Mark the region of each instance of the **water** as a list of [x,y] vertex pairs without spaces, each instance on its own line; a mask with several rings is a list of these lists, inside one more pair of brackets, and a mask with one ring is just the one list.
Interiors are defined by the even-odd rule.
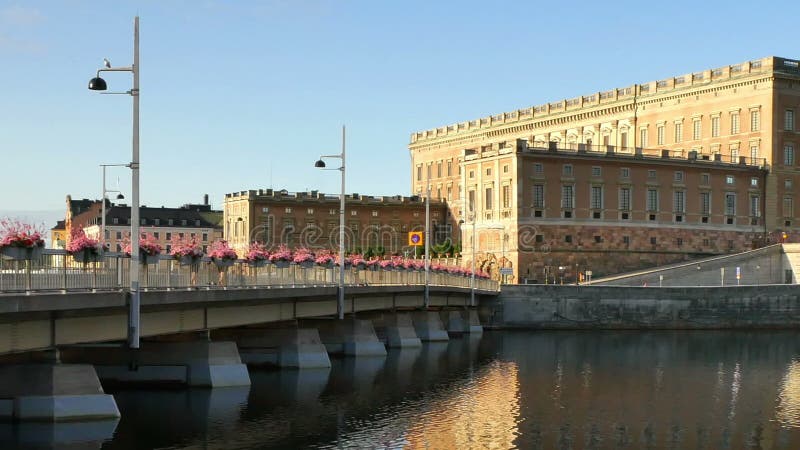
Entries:
[[413,350],[391,351],[387,358],[335,359],[330,370],[292,371],[251,371],[252,387],[242,389],[128,390],[114,392],[123,417],[119,422],[46,425],[38,424],[0,426],[0,448],[37,447],[130,449],[137,448],[266,449],[276,448],[487,449],[800,449],[800,332],[486,332],[482,338],[462,338]]

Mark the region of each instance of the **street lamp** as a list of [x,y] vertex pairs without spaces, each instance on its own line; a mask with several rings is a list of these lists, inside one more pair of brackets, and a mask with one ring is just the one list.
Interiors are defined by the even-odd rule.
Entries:
[[[342,129],[342,150],[340,155],[322,155],[314,166],[324,170],[339,170],[341,173],[341,183],[340,206],[339,216],[340,220],[339,229],[340,233],[339,238],[339,279],[337,309],[337,315],[340,320],[344,318],[344,297],[345,275],[345,244],[344,240],[345,236],[345,176],[346,172],[345,167],[345,127],[343,124]],[[336,158],[341,160],[341,167],[333,169],[327,169],[323,158]]]
[[[470,215],[470,219],[472,223],[472,242],[471,246],[472,254],[472,267],[470,281],[470,306],[475,306],[475,274],[476,264],[475,257],[476,253],[475,249],[476,241],[476,225],[475,214]],[[460,220],[459,224],[465,224],[464,220]]]
[[106,206],[106,193],[117,193],[116,199],[119,200],[124,199],[123,194],[118,190],[106,190],[106,167],[129,167],[129,164],[101,164],[102,172],[102,207],[101,212],[100,241],[104,246],[106,241],[105,232]]
[[107,82],[99,76],[101,72],[131,72],[133,76],[133,86],[131,90],[122,93],[132,96],[133,102],[132,127],[132,159],[129,165],[132,171],[131,182],[132,186],[131,211],[131,248],[130,271],[130,299],[128,333],[128,345],[134,352],[134,359],[131,366],[136,366],[135,357],[140,345],[140,303],[139,280],[139,225],[140,221],[139,214],[139,93],[140,68],[139,61],[139,17],[135,16],[134,24],[133,64],[129,67],[112,67],[108,60],[104,58],[104,68],[97,70],[96,77],[89,80],[88,89],[98,91],[107,91]]

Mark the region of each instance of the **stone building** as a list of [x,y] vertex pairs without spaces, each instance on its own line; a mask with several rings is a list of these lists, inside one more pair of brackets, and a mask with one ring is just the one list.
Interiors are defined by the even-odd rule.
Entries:
[[[140,231],[154,236],[164,248],[165,253],[169,251],[172,237],[195,237],[206,248],[210,243],[223,237],[222,228],[222,211],[212,209],[206,195],[203,204],[187,204],[177,208],[140,206]],[[67,200],[68,205],[64,239],[69,240],[69,230],[73,227],[82,228],[88,237],[100,238],[102,206],[99,200],[72,200],[68,195]],[[106,201],[105,241],[111,251],[122,251],[124,240],[130,235],[131,206],[124,204],[116,204]]]
[[[242,191],[226,194],[224,205],[224,236],[242,257],[251,242],[259,241],[273,248],[281,244],[291,247],[338,249],[340,219],[339,215],[340,197],[315,191],[305,192],[267,189]],[[372,196],[353,194],[346,195],[345,214],[345,245],[350,252],[364,251],[368,248],[382,247],[387,254],[402,254],[414,250],[408,244],[407,236],[409,231],[425,231],[425,200],[419,197],[389,196]],[[445,202],[435,199],[430,206],[431,231],[435,239],[430,243],[443,242],[451,237],[452,224],[447,220],[447,210]]]
[[703,256],[740,251],[777,239],[786,231],[791,238],[800,227],[794,205],[800,182],[795,149],[800,142],[795,116],[800,110],[800,64],[797,60],[769,57],[739,64],[608,90],[414,133],[409,146],[412,160],[411,186],[421,196],[428,187],[433,198],[446,200],[456,223],[461,222],[465,258],[472,253],[472,223],[475,227],[476,252],[481,265],[490,270],[504,265],[514,269],[514,277],[543,281],[559,270],[574,282],[577,272],[592,271],[595,276]]

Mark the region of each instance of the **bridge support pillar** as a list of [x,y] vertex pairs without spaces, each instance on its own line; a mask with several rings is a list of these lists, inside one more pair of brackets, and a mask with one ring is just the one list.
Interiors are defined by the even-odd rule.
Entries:
[[442,311],[441,314],[442,320],[446,325],[446,329],[450,335],[458,335],[470,333],[473,334],[479,334],[484,333],[476,310],[472,309],[456,309],[458,310]]
[[391,348],[410,348],[421,347],[422,343],[415,330],[410,313],[397,313],[395,314],[386,314],[383,318],[383,324],[387,346]]
[[239,329],[221,330],[213,333],[214,338],[221,337],[236,341],[242,361],[248,365],[261,365],[300,369],[331,368],[331,363],[326,348],[322,343],[317,329],[303,328],[243,328]]
[[217,387],[250,386],[250,379],[246,366],[242,364],[235,342],[230,342],[187,341],[189,342],[143,342],[139,351],[137,367],[132,370],[130,366],[132,358],[128,347],[116,345],[99,345],[73,346],[61,348],[62,360],[94,364],[97,374],[103,382],[123,384],[157,384],[168,385],[173,384],[213,388]]
[[90,365],[75,364],[42,363],[40,364],[0,364],[0,419],[26,421],[46,421],[50,422],[120,418],[120,414],[113,396],[105,394],[94,368]]
[[329,354],[342,354],[348,356],[383,356],[388,355],[385,346],[378,339],[371,321],[347,318],[343,320],[320,320],[315,322],[318,326],[321,339]]
[[449,337],[447,332],[444,328],[442,322],[438,313],[433,311],[418,311],[413,313],[412,320],[417,335],[421,341],[448,341]]

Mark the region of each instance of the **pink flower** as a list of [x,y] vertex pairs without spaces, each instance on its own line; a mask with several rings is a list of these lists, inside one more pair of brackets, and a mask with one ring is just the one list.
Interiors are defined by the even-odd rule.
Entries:
[[73,227],[70,231],[70,239],[66,247],[67,252],[71,254],[77,253],[83,251],[88,251],[93,254],[99,254],[102,250],[102,245],[98,240],[87,237],[83,229],[81,228]]
[[245,259],[249,262],[261,261],[269,259],[270,254],[269,253],[264,245],[258,242],[254,242],[250,244],[247,255]]
[[41,247],[45,245],[43,238],[42,239],[43,232],[36,226],[15,220],[4,219],[0,221],[0,248],[9,246],[26,248]]
[[223,240],[217,240],[211,244],[208,256],[213,259],[224,260],[235,260],[239,258],[236,251],[229,247],[227,241]]
[[171,246],[170,255],[177,259],[184,257],[200,258],[204,255],[201,244],[197,240],[196,238],[179,237],[178,235],[173,235],[171,242]]

